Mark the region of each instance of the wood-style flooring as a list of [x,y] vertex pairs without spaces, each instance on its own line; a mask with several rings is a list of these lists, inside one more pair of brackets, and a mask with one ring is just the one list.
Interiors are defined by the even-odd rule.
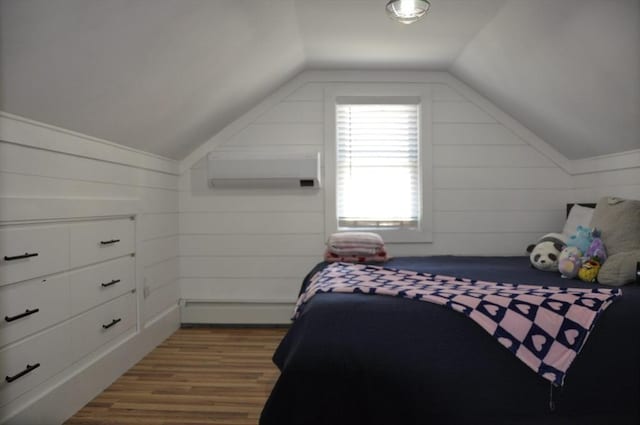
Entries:
[[257,424],[261,410],[279,374],[271,359],[275,348],[286,332],[284,328],[187,328],[180,329],[67,421],[66,425],[120,425],[124,424],[175,425],[225,424]]

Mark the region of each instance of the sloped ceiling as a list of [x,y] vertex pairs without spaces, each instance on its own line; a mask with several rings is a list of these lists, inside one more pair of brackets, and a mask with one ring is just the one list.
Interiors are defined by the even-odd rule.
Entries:
[[181,158],[300,71],[304,64],[303,44],[299,34],[293,1],[217,0],[2,0],[0,4],[0,110],[172,158]]
[[391,22],[384,13],[385,0],[0,0],[0,110],[180,160],[302,69],[363,69],[448,70],[477,90],[571,159],[640,148],[640,0],[432,0],[432,11],[423,21],[407,26]]
[[614,0],[603,1],[567,0],[537,0],[533,1],[509,1],[499,12],[495,19],[472,40],[451,67],[452,73],[483,94],[569,158],[574,159],[640,148],[640,1]]

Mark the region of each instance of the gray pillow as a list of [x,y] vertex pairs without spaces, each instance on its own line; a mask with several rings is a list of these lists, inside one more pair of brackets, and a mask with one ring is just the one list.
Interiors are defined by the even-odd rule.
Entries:
[[635,281],[636,277],[636,271],[637,263],[640,262],[640,250],[635,250],[616,254],[609,257],[603,264],[598,274],[597,279],[599,283],[607,285],[617,286],[621,286]]
[[591,227],[594,227],[601,231],[601,237],[610,256],[620,253],[637,250],[640,250],[640,201],[634,200],[628,200],[606,197],[599,200],[595,209],[593,217],[591,221]]

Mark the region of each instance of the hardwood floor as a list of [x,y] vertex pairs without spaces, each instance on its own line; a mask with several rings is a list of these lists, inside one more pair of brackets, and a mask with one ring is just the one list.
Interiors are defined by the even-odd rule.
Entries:
[[151,425],[222,424],[257,424],[261,410],[279,374],[271,359],[274,349],[287,331],[283,328],[188,328],[180,329],[66,422],[67,425],[98,425],[147,424]]

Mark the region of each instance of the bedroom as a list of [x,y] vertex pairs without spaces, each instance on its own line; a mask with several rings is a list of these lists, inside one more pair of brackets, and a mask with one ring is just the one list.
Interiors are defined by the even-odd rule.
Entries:
[[[114,256],[98,257],[75,245],[110,224],[129,238],[116,243],[118,268],[128,276],[113,307],[109,297],[86,304],[91,294],[79,295],[80,300],[54,298],[55,309],[34,328],[2,334],[3,357],[21,358],[20,342],[43,344],[35,335],[57,339],[56,329],[67,343],[52,343],[63,360],[39,378],[2,397],[0,423],[40,423],[45,416],[60,424],[185,323],[288,324],[304,276],[321,260],[331,230],[336,188],[332,186],[330,100],[365,86],[366,96],[426,94],[424,154],[430,148],[421,194],[432,229],[430,242],[387,243],[393,257],[441,255],[525,256],[525,248],[543,234],[563,229],[566,203],[598,201],[603,195],[640,200],[640,8],[638,0],[600,1],[434,0],[427,16],[408,26],[387,17],[384,0],[196,1],[0,0],[0,218],[3,232],[25,228],[26,238],[43,242],[54,257],[40,269],[29,266],[1,280],[5,291],[50,275],[70,277],[62,285],[75,285],[73,276],[114,263]],[[207,183],[207,155],[211,152],[321,153],[322,181],[320,189],[257,188],[213,189]],[[104,305],[133,313],[109,329],[117,331],[112,340],[82,338],[77,348],[71,328]],[[58,248],[62,243],[72,247],[68,255]],[[105,284],[116,279],[103,271]],[[25,368],[20,362],[8,377]],[[3,235],[0,246],[14,240]]]

